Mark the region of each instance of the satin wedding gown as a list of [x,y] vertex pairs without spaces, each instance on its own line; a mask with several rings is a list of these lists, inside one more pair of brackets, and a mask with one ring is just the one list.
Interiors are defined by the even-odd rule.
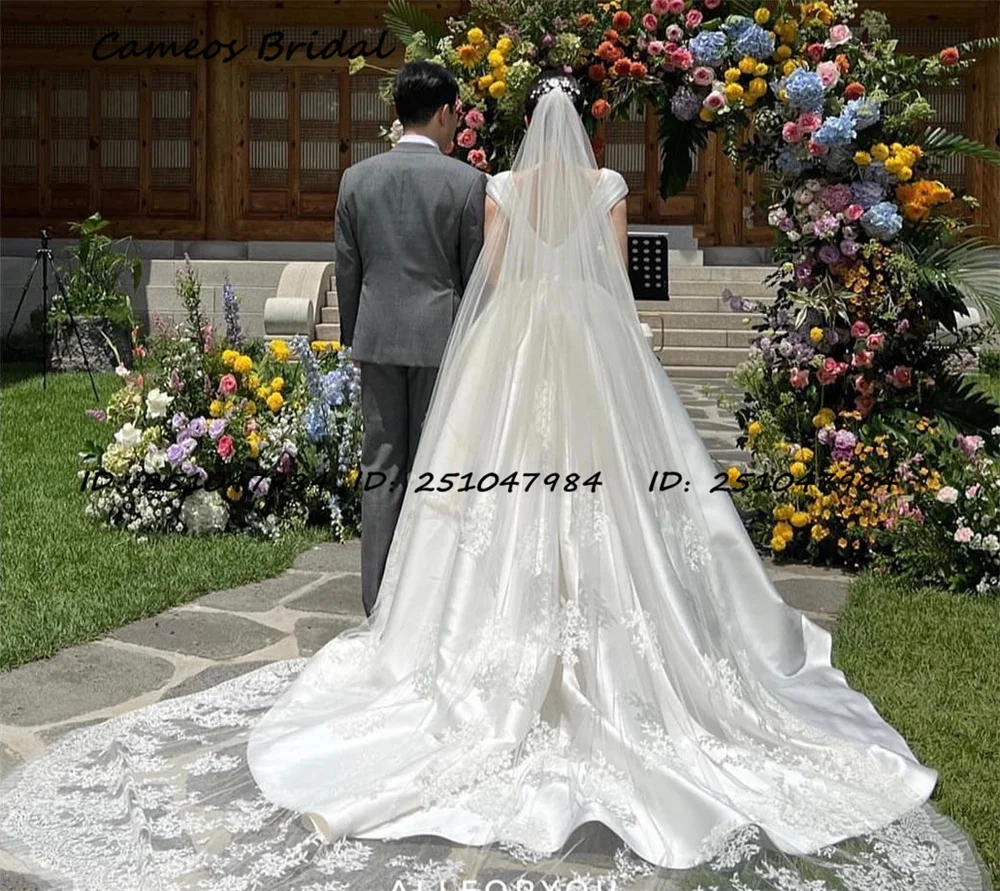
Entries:
[[[217,891],[473,888],[652,888],[806,891],[982,891],[990,886],[975,852],[957,827],[925,804],[937,779],[831,663],[831,637],[780,599],[725,492],[711,492],[717,472],[677,396],[643,337],[608,211],[627,191],[621,175],[596,167],[584,129],[566,95],[554,90],[541,100],[511,172],[492,177],[488,190],[500,210],[461,305],[438,378],[375,610],[367,621],[333,639],[311,659],[276,663],[201,693],[161,703],[75,733],[7,780],[0,818],[0,844],[24,871],[75,891]],[[648,491],[653,471],[675,471],[685,482],[665,491]]]

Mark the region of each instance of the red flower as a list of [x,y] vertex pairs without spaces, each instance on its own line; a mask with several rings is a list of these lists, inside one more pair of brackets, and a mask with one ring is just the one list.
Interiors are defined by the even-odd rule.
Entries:
[[842,54],[838,54],[835,58],[835,62],[842,75],[846,75],[850,70],[850,63],[846,55]]
[[594,118],[600,119],[605,117],[610,111],[610,104],[605,99],[601,98],[594,102],[591,108],[591,112]]
[[809,56],[813,61],[817,62],[821,60],[824,52],[823,44],[819,43],[812,43],[807,46],[806,51]]
[[959,60],[960,56],[958,49],[953,46],[942,50],[940,54],[940,60],[942,64],[948,66],[956,64]]
[[588,69],[588,75],[591,80],[598,82],[604,80],[607,75],[607,71],[604,65],[597,63],[592,65]]
[[633,62],[630,66],[630,74],[632,77],[641,78],[645,77],[647,73],[647,66],[640,62]]
[[616,75],[623,76],[630,75],[632,64],[628,58],[620,58],[615,62],[613,70]]
[[857,82],[851,82],[845,87],[844,94],[844,98],[849,101],[859,99],[864,96],[866,91],[864,86]]
[[614,62],[622,56],[622,50],[614,46],[610,41],[603,41],[598,47],[595,54],[600,58],[608,62]]
[[632,20],[631,14],[623,9],[614,14],[612,21],[614,28],[621,30],[625,30],[630,27]]
[[604,37],[605,39],[614,43],[619,42],[620,38],[619,33],[613,29],[609,29],[604,32]]
[[594,23],[595,19],[593,15],[589,13],[584,13],[579,16],[578,21],[578,26],[584,29],[590,27]]
[[886,376],[890,384],[898,389],[906,389],[910,387],[912,383],[912,372],[910,368],[905,366],[896,366],[892,372]]

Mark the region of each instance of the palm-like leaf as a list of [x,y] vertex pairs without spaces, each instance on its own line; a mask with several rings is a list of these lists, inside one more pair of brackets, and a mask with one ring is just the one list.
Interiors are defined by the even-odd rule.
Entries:
[[990,49],[1000,47],[1000,37],[996,36],[979,38],[959,44],[956,47],[963,56],[984,49]]
[[925,413],[930,409],[934,417],[947,422],[958,432],[980,435],[989,440],[991,430],[1000,424],[1000,406],[970,378],[950,373],[937,375],[936,385],[929,393],[922,408]]
[[957,293],[965,302],[974,304],[995,323],[1000,323],[1000,249],[984,238],[975,238],[946,245],[937,244],[910,255],[916,264],[916,274],[921,284],[949,298],[951,293]]
[[924,152],[929,155],[942,156],[964,155],[971,158],[995,165],[1000,167],[1000,152],[990,148],[983,144],[959,134],[948,131],[942,128],[934,128],[926,137],[921,146]]
[[435,43],[445,36],[445,31],[425,13],[408,0],[389,0],[384,17],[387,29],[403,45],[409,44],[417,32],[423,32],[427,39]]

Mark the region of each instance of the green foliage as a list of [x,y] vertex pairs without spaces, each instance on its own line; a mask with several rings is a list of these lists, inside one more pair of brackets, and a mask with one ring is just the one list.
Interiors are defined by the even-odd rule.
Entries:
[[958,155],[962,155],[1000,167],[1000,152],[962,135],[948,131],[943,128],[936,128],[927,134],[922,143],[922,148],[926,154],[941,157],[948,157]]
[[406,45],[410,44],[418,32],[422,32],[428,41],[435,43],[445,36],[445,30],[431,19],[426,13],[407,0],[389,0],[384,17],[387,29],[401,44]]

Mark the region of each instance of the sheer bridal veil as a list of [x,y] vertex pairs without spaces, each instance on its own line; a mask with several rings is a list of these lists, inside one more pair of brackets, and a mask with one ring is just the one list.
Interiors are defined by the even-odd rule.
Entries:
[[[598,169],[576,106],[558,87],[540,99],[510,172],[494,177],[489,190],[501,209],[460,304],[432,398],[374,612],[332,640],[311,658],[275,662],[200,692],[156,703],[73,732],[5,777],[0,788],[0,866],[62,891],[473,891],[611,891],[628,888],[694,891],[988,891],[990,882],[963,833],[925,804],[936,775],[916,762],[902,739],[830,664],[830,636],[781,603],[726,494],[707,494],[716,470],[639,326],[624,261],[607,212],[625,194],[620,178]],[[692,490],[646,491],[651,470],[677,470]]]

